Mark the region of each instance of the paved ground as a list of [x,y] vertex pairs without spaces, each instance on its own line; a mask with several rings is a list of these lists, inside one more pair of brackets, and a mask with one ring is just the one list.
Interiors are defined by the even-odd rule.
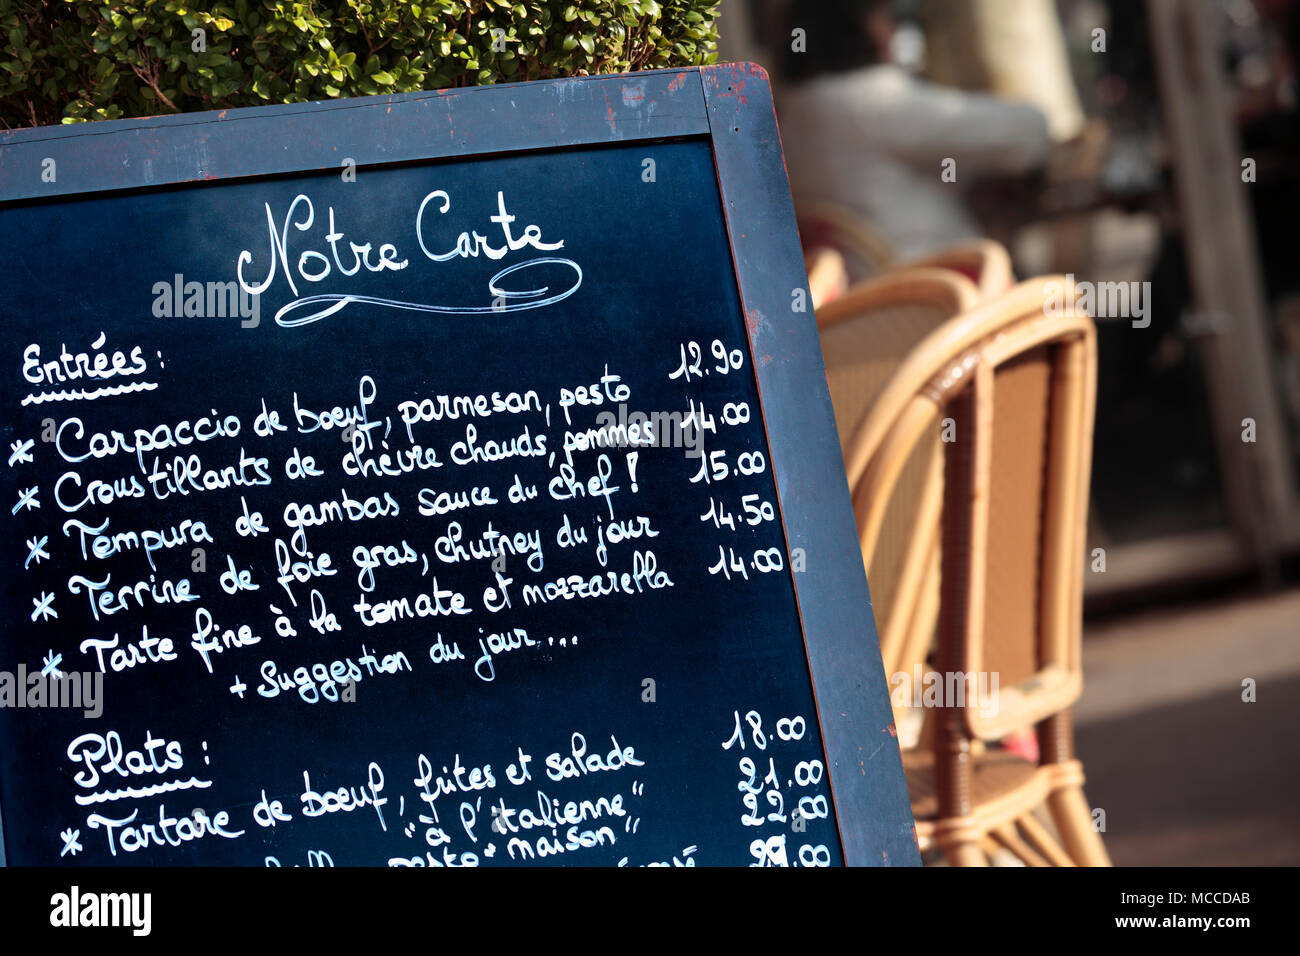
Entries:
[[[1160,610],[1085,626],[1083,695],[1076,710],[1076,745],[1089,779],[1085,790],[1092,805],[1106,810],[1106,841],[1115,865],[1300,865],[1300,589],[1274,595]],[[1242,702],[1242,679],[1255,679],[1256,703]]]

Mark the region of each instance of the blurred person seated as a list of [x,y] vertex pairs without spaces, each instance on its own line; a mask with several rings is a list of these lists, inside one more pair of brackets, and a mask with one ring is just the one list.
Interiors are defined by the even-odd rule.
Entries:
[[888,59],[895,25],[888,0],[821,0],[816,4],[796,5],[786,14],[784,82],[777,93],[783,143],[795,202],[830,202],[855,210],[890,244],[896,259],[905,260],[926,255],[981,233],[963,195],[980,176],[1021,174],[1037,169],[1046,161],[1051,145],[1047,120],[1036,107],[986,94],[940,86],[917,78]]

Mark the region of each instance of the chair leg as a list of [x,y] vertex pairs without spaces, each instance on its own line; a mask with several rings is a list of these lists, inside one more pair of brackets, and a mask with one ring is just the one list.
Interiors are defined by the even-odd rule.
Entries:
[[1082,790],[1083,776],[1082,765],[1074,758],[1072,716],[1070,710],[1064,710],[1044,720],[1038,727],[1040,747],[1044,762],[1052,767],[1055,775],[1054,787],[1048,797],[1048,808],[1067,851],[1078,864],[1084,866],[1111,866],[1110,860],[1099,834],[1093,827],[1091,810]]
[[1018,821],[1028,840],[1054,867],[1072,867],[1076,865],[1074,861],[1047,829],[1045,825],[1039,822],[1032,811],[1022,817]]
[[942,846],[943,854],[952,867],[988,867],[988,861],[984,853],[976,842],[963,841]]
[[996,856],[1001,850],[1000,845],[990,835],[986,834],[978,839],[978,844],[979,848],[991,866]]
[[1091,811],[1080,787],[1071,785],[1059,788],[1048,796],[1048,804],[1058,831],[1071,857],[1083,866],[1110,866],[1111,862],[1099,833],[1093,827]]
[[993,832],[998,841],[1029,867],[1045,867],[1050,865],[1048,861],[1025,842],[1020,836],[1016,829],[1016,825],[1013,821],[996,828]]

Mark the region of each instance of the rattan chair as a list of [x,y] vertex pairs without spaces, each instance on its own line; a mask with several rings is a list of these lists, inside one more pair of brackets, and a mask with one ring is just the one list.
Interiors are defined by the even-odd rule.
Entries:
[[842,446],[846,445],[861,417],[881,387],[915,345],[949,319],[979,302],[978,290],[970,280],[943,268],[901,270],[853,285],[845,293],[815,310],[831,396]]
[[[976,304],[980,295],[971,280],[941,267],[900,270],[860,284],[817,311],[828,382],[842,445],[846,450],[864,413],[878,396],[881,388],[916,346],[938,327]],[[864,559],[886,675],[910,674],[923,664],[933,639],[938,607],[938,527],[942,488],[942,458],[937,434],[932,442],[917,449],[895,484],[890,511]],[[920,736],[922,715],[902,701],[894,709],[901,747],[912,746]],[[927,537],[926,554],[917,560],[908,547],[919,526]],[[850,491],[861,475],[849,473]]]
[[826,201],[803,201],[796,205],[797,226],[804,249],[823,247],[835,249],[841,254],[851,282],[860,282],[874,277],[897,264],[897,256],[892,246],[868,221],[852,208]]
[[910,260],[901,260],[888,240],[854,209],[830,202],[800,202],[796,212],[801,241],[807,253],[827,249],[840,253],[842,266],[850,282],[861,282],[900,271],[918,268],[942,268],[957,272],[974,282],[982,299],[1002,293],[1015,282],[1010,257],[1005,247],[993,240],[982,238],[959,241],[932,254]]
[[[1029,864],[1102,865],[1109,863],[1082,792],[1083,768],[1074,757],[1070,709],[1081,690],[1081,620],[1084,541],[1096,373],[1094,328],[1087,314],[1045,310],[1061,277],[1028,281],[944,324],[916,347],[878,391],[846,445],[845,458],[864,557],[874,569],[903,479],[919,449],[930,449],[945,431],[952,440],[942,443],[942,501],[937,516],[942,559],[935,669],[941,675],[997,673],[996,709],[986,700],[943,698],[928,745],[903,756],[922,851],[936,847],[955,865],[981,865],[999,845]],[[928,569],[933,558],[930,525],[937,510],[928,502],[902,531],[906,545],[890,559],[908,569]],[[1037,763],[978,744],[1035,725],[1041,755]],[[1035,813],[1041,806],[1049,810],[1060,841]],[[882,630],[882,651],[892,638],[887,623]]]
[[1015,282],[1010,256],[1005,247],[993,240],[981,238],[955,244],[934,254],[910,261],[907,265],[911,267],[934,267],[951,269],[964,275],[975,283],[983,299],[987,299],[1007,291]]
[[837,250],[828,245],[806,248],[804,257],[809,283],[809,292],[814,312],[845,293],[849,284],[848,275],[843,255]]

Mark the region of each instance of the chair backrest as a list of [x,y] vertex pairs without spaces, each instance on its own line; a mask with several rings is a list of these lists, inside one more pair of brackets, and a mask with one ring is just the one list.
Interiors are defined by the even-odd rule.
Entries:
[[[971,307],[979,299],[975,285],[963,277],[944,269],[910,269],[888,274],[860,284],[816,311],[828,381],[842,446],[847,447],[863,414],[915,346],[952,317]],[[873,605],[878,622],[908,616],[917,595],[918,579],[905,576],[896,558],[907,542],[911,518],[916,509],[929,508],[936,528],[941,474],[937,447],[919,450],[898,483],[894,507],[881,539],[880,551],[874,565],[866,564]],[[887,673],[894,672],[893,661],[887,660]],[[849,474],[851,492],[857,476]]]
[[[918,345],[884,385],[860,421],[844,454],[864,556],[874,569],[902,475],[918,449],[939,440],[943,450],[943,492],[939,513],[942,560],[937,669],[942,674],[998,675],[997,710],[984,701],[969,700],[961,713],[969,736],[994,740],[1070,706],[1081,688],[1080,645],[1084,540],[1096,375],[1095,330],[1087,314],[1050,308],[1052,303],[1072,301],[1063,276],[1029,281],[943,325]],[[932,567],[935,507],[915,511],[904,548],[890,558],[906,569]]]
[[837,249],[827,246],[805,247],[805,265],[809,282],[809,293],[814,312],[846,292],[849,284],[848,275],[843,256]]
[[851,282],[863,281],[876,276],[897,264],[897,256],[891,244],[856,210],[839,204],[823,201],[800,201],[796,208],[796,216],[801,242],[806,249],[821,246],[831,247],[842,253]]
[[987,299],[1007,291],[1015,282],[1010,255],[1004,246],[992,239],[980,238],[959,243],[927,256],[909,262],[907,267],[935,267],[951,269],[964,275],[975,283],[983,299]]
[[979,302],[978,292],[970,280],[938,267],[901,270],[853,285],[842,295],[816,309],[816,317],[842,448],[846,445],[862,415],[878,391],[915,345],[949,319]]

